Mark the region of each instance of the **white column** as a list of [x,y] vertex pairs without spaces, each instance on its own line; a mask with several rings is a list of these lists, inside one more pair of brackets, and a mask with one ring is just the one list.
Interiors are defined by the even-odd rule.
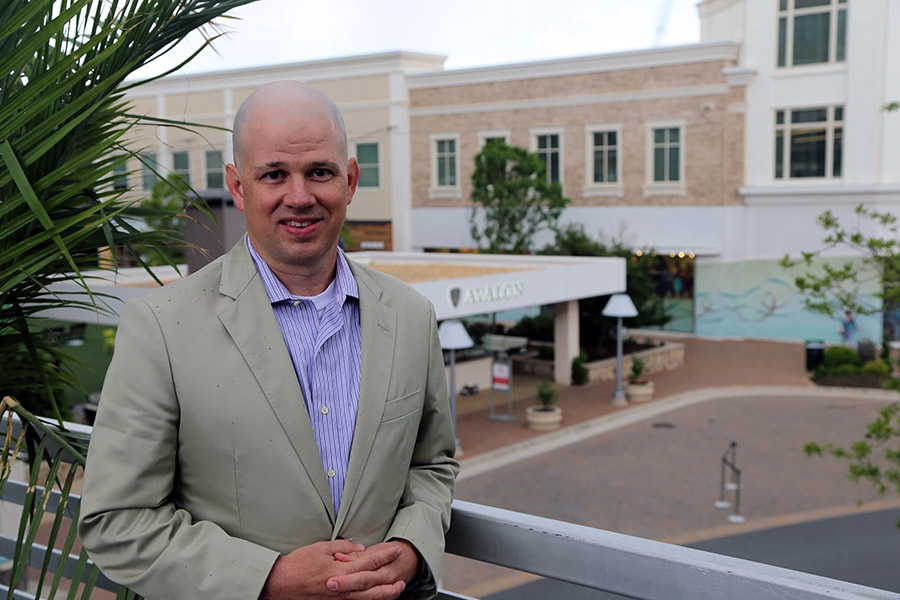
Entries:
[[555,382],[564,385],[571,385],[571,370],[572,360],[579,354],[579,313],[577,300],[566,301],[554,305],[555,317],[555,333],[554,366]]

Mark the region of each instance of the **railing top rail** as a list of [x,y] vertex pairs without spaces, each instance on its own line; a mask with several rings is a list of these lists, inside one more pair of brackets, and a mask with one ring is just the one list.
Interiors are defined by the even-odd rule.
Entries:
[[769,600],[773,598],[789,598],[796,600],[900,600],[900,594],[707,552],[462,501],[454,501],[451,529],[447,539],[447,552],[454,554],[641,600],[667,600],[673,598],[690,598],[694,600],[720,600],[724,598],[739,598],[743,600]]

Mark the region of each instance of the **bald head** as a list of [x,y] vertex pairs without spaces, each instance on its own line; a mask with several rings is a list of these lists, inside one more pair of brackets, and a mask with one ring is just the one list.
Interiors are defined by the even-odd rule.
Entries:
[[342,159],[347,160],[347,137],[343,118],[337,106],[327,95],[307,84],[297,81],[285,80],[268,84],[255,90],[242,104],[235,115],[233,129],[233,150],[235,165],[240,168],[243,155],[243,140],[245,136],[252,135],[253,123],[257,118],[263,118],[289,121],[294,120],[330,119],[339,143]]

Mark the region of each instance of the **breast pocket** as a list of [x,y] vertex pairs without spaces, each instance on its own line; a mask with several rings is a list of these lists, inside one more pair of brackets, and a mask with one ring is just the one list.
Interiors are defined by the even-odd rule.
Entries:
[[385,424],[408,418],[421,412],[422,405],[421,390],[416,390],[399,398],[386,401],[382,417],[382,423]]

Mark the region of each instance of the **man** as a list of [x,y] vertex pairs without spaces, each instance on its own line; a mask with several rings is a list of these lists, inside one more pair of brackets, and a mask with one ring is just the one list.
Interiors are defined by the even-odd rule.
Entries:
[[280,82],[258,89],[240,107],[234,125],[234,164],[226,167],[227,184],[237,207],[245,213],[248,233],[230,252],[193,275],[128,302],[121,312],[115,354],[105,382],[88,457],[79,534],[90,555],[107,575],[149,598],[183,599],[426,598],[436,589],[458,463],[433,306],[404,284],[347,260],[338,249],[339,233],[358,182],[359,167],[349,156],[342,117],[330,98],[299,82]]

